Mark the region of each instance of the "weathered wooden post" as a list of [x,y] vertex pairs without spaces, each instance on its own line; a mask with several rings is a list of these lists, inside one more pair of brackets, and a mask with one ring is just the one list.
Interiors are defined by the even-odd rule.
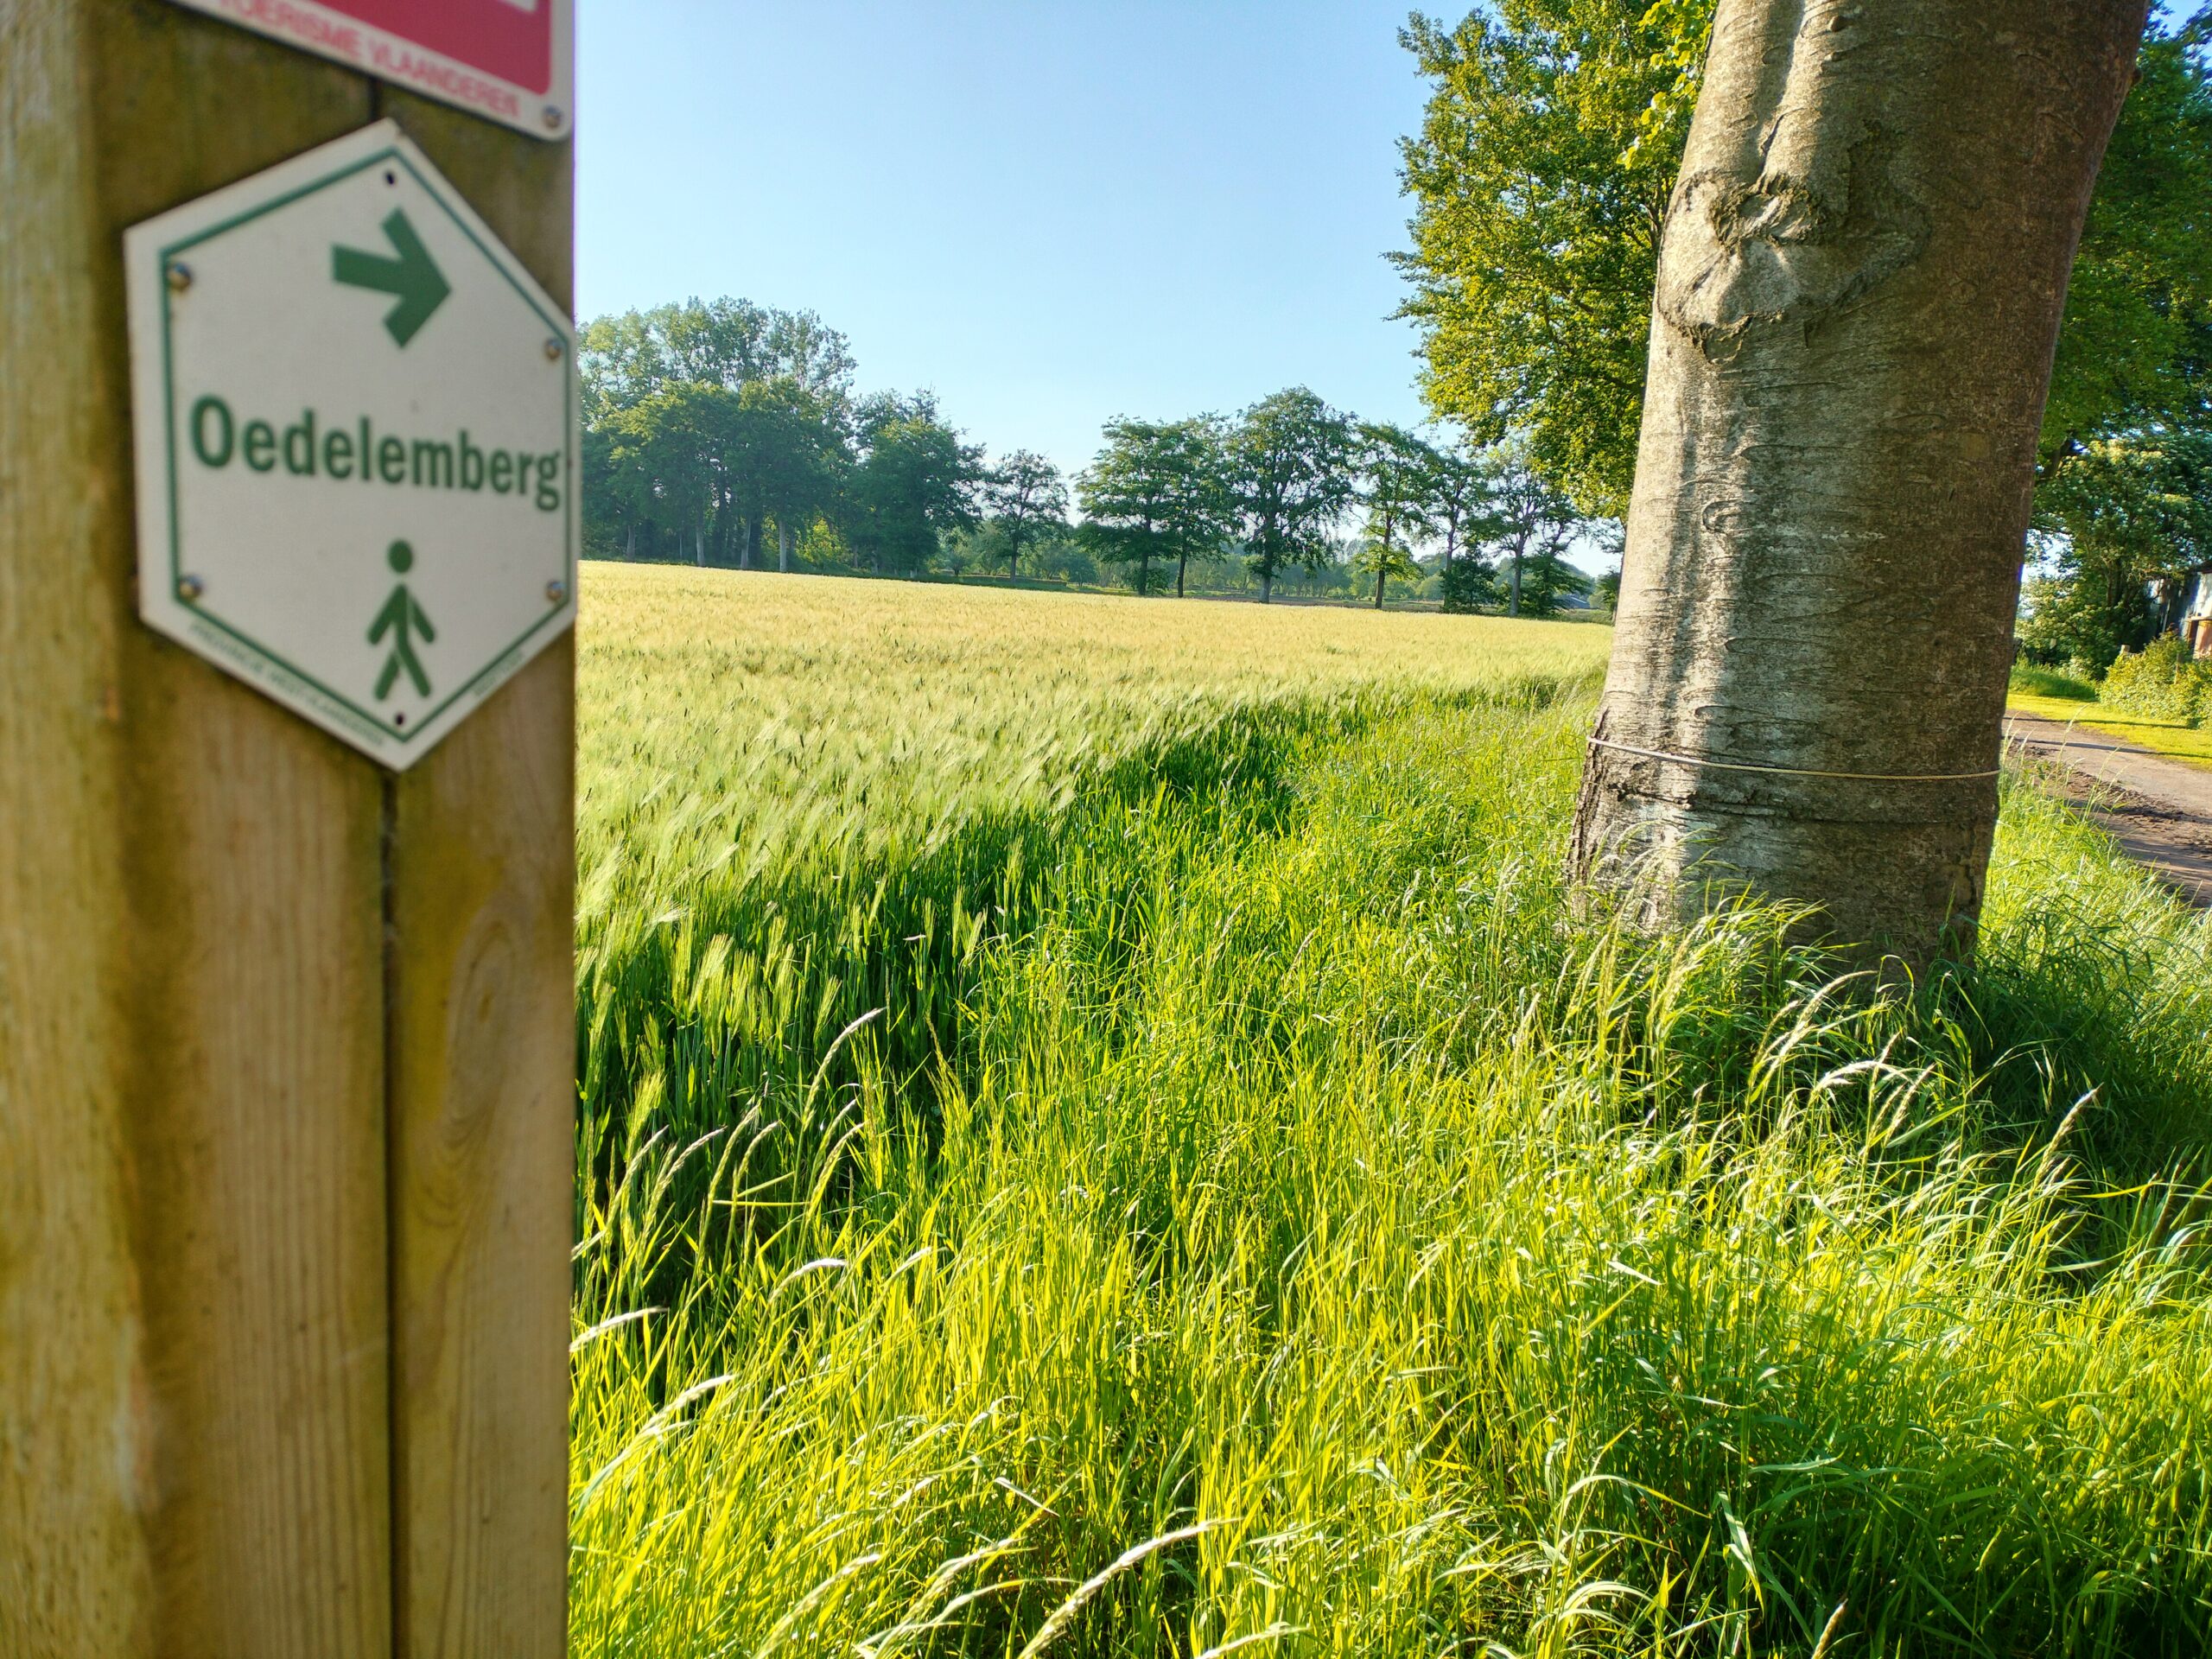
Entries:
[[[0,8],[0,1653],[10,1659],[359,1659],[556,1656],[563,1650],[572,1065],[573,568],[537,565],[574,505],[574,436],[545,437],[538,391],[512,404],[514,435],[442,425],[448,383],[513,343],[532,286],[556,313],[499,372],[568,382],[571,167],[565,86],[455,67],[454,41],[412,54],[362,19],[418,14],[442,29],[477,8],[563,36],[566,3],[190,0],[246,28],[162,0],[16,0]],[[343,232],[356,262],[306,241],[349,215],[334,193],[302,199],[265,228],[175,257],[125,232],[390,118],[428,163],[378,183],[416,237],[373,219]],[[130,338],[149,269],[171,282],[168,406],[146,408],[147,338]],[[377,582],[418,602],[406,662],[354,603]],[[451,656],[514,608],[525,584],[537,609],[512,649],[465,663]],[[296,662],[266,630],[310,626],[321,604],[331,661]],[[461,112],[330,58],[350,58],[501,118]],[[321,327],[319,361],[300,361],[303,323],[352,307],[360,327]],[[252,394],[309,385],[318,403],[250,408]],[[462,246],[475,215],[494,240],[471,265]],[[247,31],[294,31],[316,56]],[[508,249],[514,294],[491,294]],[[176,454],[145,453],[166,422]],[[429,749],[397,741],[411,717]]]

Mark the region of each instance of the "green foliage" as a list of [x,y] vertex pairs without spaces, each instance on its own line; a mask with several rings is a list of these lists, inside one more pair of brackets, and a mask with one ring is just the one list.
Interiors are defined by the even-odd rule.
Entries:
[[1632,483],[1657,245],[1688,128],[1710,3],[1652,7],[1647,0],[1503,0],[1452,28],[1417,14],[1400,37],[1433,86],[1421,133],[1402,142],[1404,186],[1416,201],[1410,251],[1393,257],[1413,288],[1399,313],[1415,321],[1425,340],[1424,391],[1437,415],[1461,422],[1483,443],[1523,434],[1535,465],[1588,512],[1623,512]]
[[1440,542],[1440,562],[1447,567],[1456,560],[1462,548],[1475,545],[1497,532],[1498,525],[1491,511],[1491,476],[1480,454],[1462,442],[1451,442],[1431,450],[1425,512],[1430,534]]
[[926,392],[906,398],[885,392],[864,400],[857,410],[856,430],[861,455],[847,482],[840,516],[849,543],[875,573],[912,576],[925,571],[938,556],[941,537],[978,522],[976,496],[984,477],[981,447],[967,444],[939,418],[934,397]]
[[1233,509],[1222,424],[1217,417],[1203,416],[1171,422],[1116,418],[1103,428],[1104,447],[1077,481],[1077,499],[1086,516],[1083,529],[1088,545],[1100,561],[1122,568],[1139,594],[1154,591],[1153,565],[1174,562],[1176,592],[1183,593],[1190,561],[1211,557],[1232,529]]
[[2150,601],[2152,584],[2177,598],[2191,574],[2212,567],[2212,424],[2196,431],[2144,431],[2078,444],[2037,493],[2037,524],[2043,535],[2039,572],[2025,587],[2022,636],[2045,661],[2079,656],[2101,670],[2123,650],[2144,645],[2158,632],[2164,620]]
[[1376,535],[1363,538],[1356,549],[1351,566],[1356,573],[1374,580],[1374,607],[1382,608],[1389,582],[1418,583],[1426,574],[1421,563],[1408,550]]
[[1548,616],[1555,613],[1564,595],[1590,592],[1591,580],[1566,561],[1563,551],[1584,521],[1571,501],[1543,477],[1529,447],[1509,442],[1485,452],[1481,461],[1484,473],[1491,540],[1510,615]]
[[593,423],[611,411],[635,406],[672,385],[713,385],[734,391],[751,381],[785,376],[817,396],[841,396],[849,386],[854,365],[846,338],[810,311],[785,312],[727,297],[709,303],[696,300],[594,319],[582,332],[580,367],[585,423]]
[[2195,662],[2187,644],[2177,634],[2166,634],[2155,640],[2141,652],[2122,653],[2107,670],[2098,693],[2100,702],[2114,708],[2196,726],[2212,711],[2212,665]]
[[1464,553],[1445,566],[1440,575],[1440,597],[1443,611],[1465,614],[1503,605],[1504,597],[1493,565],[1476,554]]
[[1095,586],[1101,579],[1097,564],[1078,535],[1061,532],[1039,543],[1032,556],[1032,567],[1036,575],[1047,580],[1080,586]]
[[2031,575],[2024,582],[2017,632],[2031,660],[2048,665],[2079,662],[2089,678],[2099,677],[2127,645],[2145,641],[2155,632],[2156,620],[2145,587],[2108,567],[2083,569],[2071,560],[2064,546],[2053,550],[2050,562],[2062,567],[2056,572]]
[[2101,671],[2124,650],[2145,645],[2167,623],[2145,593],[2153,583],[2172,596],[2187,574],[2212,563],[2212,67],[2205,54],[2209,10],[2182,30],[2150,29],[2139,60],[2139,73],[2107,154],[2070,283],[2039,454],[2037,524],[2046,534],[2022,632],[2040,656],[2080,656]]
[[582,334],[585,532],[596,550],[652,555],[670,537],[676,555],[702,563],[753,563],[766,517],[799,534],[830,508],[847,459],[848,389],[853,365],[844,338],[810,312],[777,312],[727,297],[598,318]]
[[1621,566],[1617,565],[1596,579],[1591,595],[1593,607],[1609,613],[1616,613],[1618,609],[1623,571]]
[[[1396,257],[1413,289],[1401,310],[1423,330],[1429,404],[1488,442],[1521,432],[1537,470],[1591,513],[1621,513],[1633,479],[1658,242],[1694,100],[1713,0],[1498,0],[1451,28],[1417,16],[1401,38],[1433,86],[1420,135],[1403,141],[1404,184],[1416,200],[1412,249]],[[2185,29],[2151,29],[2099,182],[2070,284],[2044,435],[2042,471],[2051,476],[2092,440],[2146,429],[2199,430],[2212,423],[2212,93],[2202,17]]]
[[2212,428],[2177,433],[2158,429],[2089,441],[2038,493],[2038,518],[2044,527],[2062,533],[2077,551],[2077,559],[2122,563],[2140,581],[2194,571],[2212,564]]
[[2011,691],[2071,701],[2094,701],[2098,694],[2094,683],[2061,669],[2021,662],[2015,664],[2009,676],[2008,688]]
[[1561,852],[1603,635],[1584,629],[791,582],[594,566],[586,584],[579,984],[579,1212],[571,1510],[573,1652],[645,1659],[709,1653],[1274,1654],[1806,1654],[1840,1605],[1831,1654],[2175,1656],[2203,1652],[2212,1597],[2212,1327],[2192,1166],[2212,1095],[2212,936],[2059,806],[2008,791],[1979,966],[1913,993],[1834,984],[1772,912],[1741,908],[1655,942],[1569,903]]
[[1334,549],[1330,536],[1354,498],[1354,435],[1352,421],[1302,386],[1276,393],[1244,410],[1226,438],[1229,493],[1253,572],[1262,579],[1263,598],[1270,594],[1274,579],[1293,566],[1316,569],[1329,562]]
[[2145,429],[2201,433],[2212,427],[2212,72],[2205,55],[2207,9],[2192,31],[2150,29],[2138,60],[2138,74],[2105,156],[2069,285],[2040,450],[2045,474],[2096,436]]
[[1069,494],[1058,468],[1049,460],[1032,451],[1016,450],[982,474],[981,498],[1005,549],[1008,576],[1018,574],[1022,551],[1040,537],[1065,528]]
[[1508,614],[1537,618],[1556,617],[1570,596],[1586,596],[1592,588],[1592,580],[1567,560],[1555,546],[1546,546],[1523,560],[1517,603],[1511,590],[1509,567],[1507,586]]
[[596,507],[617,520],[661,522],[690,539],[697,563],[707,563],[707,543],[711,531],[718,554],[726,543],[731,523],[729,506],[741,481],[738,395],[720,385],[671,382],[631,405],[611,411],[598,424],[603,471],[596,480]]
[[1419,582],[1424,573],[1410,546],[1434,529],[1443,458],[1418,435],[1394,423],[1360,423],[1355,428],[1355,462],[1359,476],[1357,497],[1365,516],[1364,531],[1353,559],[1354,569],[1374,578],[1375,607],[1382,608],[1389,581]]
[[796,532],[835,511],[849,461],[841,406],[833,397],[813,390],[795,375],[781,374],[747,384],[739,392],[739,410],[746,439],[743,454],[748,487],[737,496],[755,537],[763,518]]

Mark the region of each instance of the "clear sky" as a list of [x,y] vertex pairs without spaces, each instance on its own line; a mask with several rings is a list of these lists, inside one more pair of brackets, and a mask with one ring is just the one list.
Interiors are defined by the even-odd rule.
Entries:
[[850,336],[862,390],[934,388],[948,420],[997,453],[1031,447],[1071,467],[1091,457],[1105,418],[1232,410],[1292,384],[1370,418],[1421,419],[1408,326],[1388,320],[1403,287],[1382,255],[1406,241],[1395,142],[1418,123],[1425,88],[1395,38],[1411,0],[579,0],[578,307],[583,317],[697,295],[812,309]]

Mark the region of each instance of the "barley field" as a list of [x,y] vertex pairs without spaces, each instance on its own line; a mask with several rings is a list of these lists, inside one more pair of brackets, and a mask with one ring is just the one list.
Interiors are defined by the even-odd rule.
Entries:
[[2201,1654],[2212,1643],[2212,1308],[2201,1240],[2212,1065],[2212,938],[2030,780],[2011,779],[1984,946],[1975,966],[1916,988],[1839,983],[1773,912],[1747,906],[1681,938],[1645,941],[1567,900],[1562,839],[1606,636],[1602,628],[593,565],[583,585],[571,1650],[581,1656],[1863,1655]]

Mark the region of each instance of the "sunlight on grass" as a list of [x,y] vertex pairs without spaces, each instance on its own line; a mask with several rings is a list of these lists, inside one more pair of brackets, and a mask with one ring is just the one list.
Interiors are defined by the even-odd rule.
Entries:
[[2212,935],[2062,806],[2009,793],[1980,963],[1909,995],[1834,984],[1774,912],[1747,908],[1673,941],[1643,940],[1569,903],[1562,853],[1602,631],[594,568],[588,584],[571,1642],[577,1655],[1807,1654],[1833,1618],[1841,1653],[2196,1654],[2212,1629],[2212,1336],[2193,1162],[2212,1091]]
[[2212,766],[2212,728],[2195,728],[2178,720],[2164,720],[2104,706],[2097,702],[2016,692],[2008,696],[2007,708],[2120,738],[2149,749],[2200,766]]

